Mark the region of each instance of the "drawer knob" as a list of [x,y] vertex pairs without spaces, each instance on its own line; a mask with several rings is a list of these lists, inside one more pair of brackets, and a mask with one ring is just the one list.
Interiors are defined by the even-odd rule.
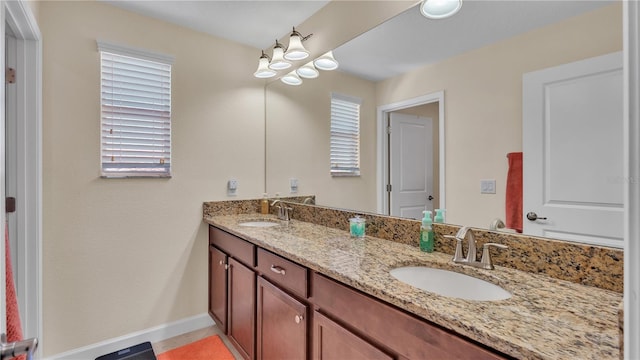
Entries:
[[304,316],[302,315],[297,315],[296,314],[295,319],[296,324],[299,324],[304,320]]
[[271,265],[270,270],[275,273],[282,274],[280,275],[285,275],[286,272],[285,269],[279,266],[273,265]]

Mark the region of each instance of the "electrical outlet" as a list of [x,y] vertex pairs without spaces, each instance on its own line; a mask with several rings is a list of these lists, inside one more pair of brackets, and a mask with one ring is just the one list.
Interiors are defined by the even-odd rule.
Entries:
[[228,196],[236,196],[237,194],[238,183],[237,179],[233,179],[233,178],[229,180],[227,186],[227,190]]
[[494,179],[485,179],[480,181],[481,194],[495,194],[496,192],[496,180]]
[[290,193],[297,193],[298,191],[298,179],[296,178],[291,178],[290,181]]

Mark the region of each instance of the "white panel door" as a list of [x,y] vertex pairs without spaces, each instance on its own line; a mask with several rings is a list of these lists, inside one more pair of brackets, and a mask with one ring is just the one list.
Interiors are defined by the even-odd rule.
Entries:
[[[523,80],[523,225],[525,233],[567,240],[619,247],[623,246],[623,88],[621,53],[614,53],[525,74]],[[528,215],[535,212],[537,218]]]
[[433,159],[432,155],[433,141],[432,119],[418,116],[396,113],[390,113],[390,180],[392,188],[390,195],[390,205],[391,215],[409,218],[421,219],[423,210],[433,210],[432,200],[433,190]]

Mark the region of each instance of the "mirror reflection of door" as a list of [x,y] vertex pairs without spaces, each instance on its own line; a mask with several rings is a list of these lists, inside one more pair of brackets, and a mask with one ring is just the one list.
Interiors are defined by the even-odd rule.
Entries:
[[421,219],[423,210],[433,210],[434,189],[433,184],[433,120],[430,118],[396,112],[391,112],[389,118],[389,150],[390,172],[389,176],[391,187],[389,193],[390,215],[408,218]]
[[[17,219],[15,211],[15,198],[17,190],[17,180],[16,176],[17,171],[16,152],[17,127],[16,118],[16,107],[17,91],[15,83],[15,79],[12,74],[15,74],[16,64],[16,52],[17,40],[10,27],[5,25],[5,68],[10,70],[5,72],[5,124],[4,122],[5,132],[4,146],[5,154],[5,164],[4,193],[6,198],[5,203],[5,217],[6,221],[4,224],[7,228],[3,236],[8,236],[10,254],[8,255],[11,261],[14,280],[17,274],[18,252],[18,248],[16,232],[17,226]],[[19,294],[21,283],[14,281],[16,292]]]
[[614,53],[524,74],[523,80],[523,175],[524,187],[523,220],[524,232],[528,234],[609,246],[622,247],[623,241],[623,92],[622,53]]

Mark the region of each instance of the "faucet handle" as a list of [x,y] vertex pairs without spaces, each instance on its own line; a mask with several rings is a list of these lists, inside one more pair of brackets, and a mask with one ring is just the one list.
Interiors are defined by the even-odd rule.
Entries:
[[490,270],[494,268],[489,250],[489,247],[493,246],[502,249],[506,249],[509,247],[507,246],[502,244],[494,243],[487,243],[483,245],[483,252],[481,262],[482,268]]
[[291,207],[286,207],[285,205],[283,212],[284,210],[284,219],[285,221],[289,221],[291,218],[291,213],[292,213],[294,209]]
[[455,253],[453,258],[453,262],[464,262],[465,260],[462,245],[462,240],[464,239],[461,239],[455,236],[447,235],[442,235],[446,238],[456,240],[456,248]]

